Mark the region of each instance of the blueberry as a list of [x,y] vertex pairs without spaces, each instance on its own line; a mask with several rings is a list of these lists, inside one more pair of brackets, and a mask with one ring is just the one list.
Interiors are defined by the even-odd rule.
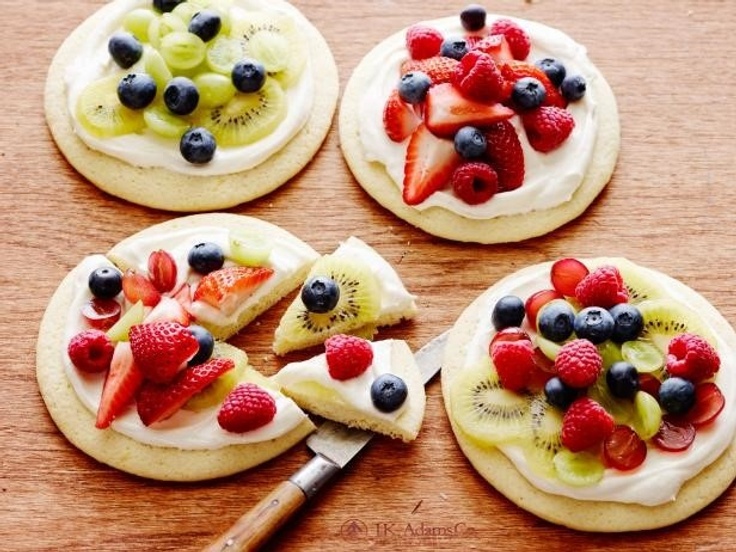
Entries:
[[215,341],[213,336],[205,327],[193,324],[187,327],[197,340],[199,346],[199,350],[195,355],[188,363],[189,366],[199,365],[209,360],[213,353]]
[[582,76],[578,75],[565,77],[560,86],[560,91],[562,95],[567,101],[572,102],[579,100],[585,95],[586,89],[586,81]]
[[145,73],[131,73],[122,78],[117,88],[117,94],[120,101],[123,105],[131,109],[142,109],[148,106],[154,99],[156,95],[157,89],[156,83],[152,77]]
[[88,285],[91,292],[95,297],[103,299],[109,299],[114,297],[120,293],[122,289],[122,273],[116,268],[107,266],[98,268],[91,272],[88,279]]
[[444,57],[460,60],[467,54],[468,50],[467,41],[461,37],[448,37],[442,43],[440,49],[440,55]]
[[460,12],[460,17],[461,23],[464,29],[468,31],[477,31],[482,29],[486,23],[486,11],[483,6],[476,4],[470,4]]
[[323,276],[316,276],[309,279],[302,288],[301,293],[301,297],[302,301],[309,312],[318,313],[326,313],[332,311],[336,306],[340,297],[340,289],[337,283],[331,278]]
[[546,90],[544,86],[538,79],[531,77],[523,77],[516,81],[513,86],[511,97],[514,104],[523,110],[531,110],[541,105],[546,98]]
[[619,398],[633,399],[639,388],[639,377],[637,369],[631,363],[624,361],[613,362],[606,372],[606,383],[612,395]]
[[419,103],[423,101],[432,82],[430,78],[426,73],[419,71],[414,71],[403,74],[400,79],[397,87],[399,96],[406,102],[412,104]]
[[394,412],[404,403],[408,395],[408,389],[404,380],[397,376],[392,374],[387,373],[381,375],[375,379],[371,386],[370,394],[374,406],[379,410],[383,412]]
[[574,331],[577,337],[587,339],[596,345],[609,339],[612,334],[614,327],[614,321],[608,310],[601,307],[594,306],[585,308],[578,312],[574,320]]
[[611,336],[611,340],[617,343],[621,343],[637,339],[643,328],[643,318],[638,308],[632,304],[626,303],[621,303],[612,307],[609,311],[614,321],[614,328]]
[[671,377],[663,381],[659,389],[659,403],[663,409],[672,414],[681,414],[686,412],[695,404],[695,387],[693,383],[688,380],[677,377]]
[[472,159],[480,157],[485,154],[487,143],[486,138],[483,132],[476,128],[471,126],[466,126],[459,129],[456,133],[454,139],[454,143],[455,151],[462,157],[466,159]]
[[548,379],[544,386],[544,392],[548,402],[552,405],[562,410],[566,410],[578,396],[578,390],[565,384],[559,377],[556,376]]
[[544,58],[535,62],[536,66],[542,69],[551,82],[555,87],[559,87],[566,75],[566,68],[561,62],[553,58]]
[[196,108],[198,104],[200,95],[196,86],[192,80],[186,77],[180,76],[173,78],[167,83],[163,93],[164,103],[171,112],[177,115],[186,115],[192,113]]
[[153,0],[153,7],[162,12],[170,12],[179,4],[187,0]]
[[141,43],[135,36],[130,33],[124,32],[116,32],[110,38],[108,42],[108,50],[115,63],[123,69],[127,69],[139,61],[143,53],[143,47]]
[[563,300],[554,300],[543,307],[538,316],[537,324],[539,331],[545,338],[555,342],[562,342],[572,335],[574,323],[575,314],[570,304]]
[[255,92],[261,89],[266,80],[266,73],[264,65],[256,60],[246,58],[235,63],[231,73],[231,79],[236,89],[245,93]]
[[194,14],[189,22],[188,29],[189,32],[196,35],[205,42],[207,42],[214,38],[220,31],[222,24],[219,14],[211,10],[206,9]]
[[188,254],[188,263],[193,270],[201,274],[207,274],[215,270],[222,268],[225,258],[223,250],[218,244],[211,242],[201,242],[192,247]]
[[507,295],[498,300],[494,306],[492,314],[492,322],[495,329],[500,330],[507,327],[520,327],[525,314],[524,302],[519,297],[512,295]]
[[213,135],[207,129],[200,127],[194,127],[187,130],[183,135],[180,141],[180,152],[184,159],[193,164],[205,164],[213,159],[216,149],[216,141]]

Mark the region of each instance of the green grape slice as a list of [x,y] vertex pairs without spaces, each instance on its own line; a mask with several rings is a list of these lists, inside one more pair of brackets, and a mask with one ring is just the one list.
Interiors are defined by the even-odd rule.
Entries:
[[153,78],[157,85],[158,90],[164,90],[165,86],[174,76],[161,55],[156,49],[149,45],[145,45],[143,56],[145,72]]
[[157,18],[156,14],[151,10],[146,8],[136,8],[127,13],[126,14],[123,19],[123,28],[132,34],[142,42],[147,42],[149,39],[148,30],[152,21]]
[[202,39],[192,33],[176,31],[167,34],[161,39],[159,51],[169,67],[173,69],[192,69],[201,63],[205,58],[206,46]]
[[637,340],[624,342],[621,347],[621,353],[624,360],[634,365],[639,373],[651,373],[660,370],[664,365],[665,357],[661,350],[652,342],[643,340]]
[[290,54],[290,47],[285,36],[268,30],[260,30],[251,37],[247,44],[247,50],[250,56],[260,61],[264,66],[267,72],[272,73],[277,73],[287,68]]
[[200,94],[199,106],[206,108],[210,108],[220,106],[226,104],[234,97],[237,90],[232,83],[232,79],[222,74],[213,72],[205,72],[194,76],[193,80]]
[[641,439],[648,440],[655,436],[659,430],[662,419],[662,411],[658,402],[653,396],[646,392],[642,391],[638,391],[634,398],[635,415],[633,421],[633,425],[635,430]]
[[569,485],[578,487],[594,485],[602,479],[605,471],[605,467],[597,456],[585,451],[581,452],[573,452],[567,449],[562,449],[554,456],[553,461],[557,476],[560,480]]
[[273,246],[270,240],[264,236],[258,234],[241,232],[234,231],[230,233],[229,241],[230,247],[230,255],[233,261],[245,266],[267,266]]
[[173,32],[187,32],[187,25],[178,17],[170,13],[164,13],[159,16],[154,18],[150,23],[147,32],[149,43],[159,49],[163,37]]
[[242,43],[238,40],[222,35],[217,37],[208,43],[205,55],[207,65],[212,71],[230,76],[235,63],[244,57],[244,53]]
[[191,125],[188,121],[171,113],[165,106],[157,104],[149,107],[144,110],[143,116],[147,127],[155,133],[163,137],[179,139]]

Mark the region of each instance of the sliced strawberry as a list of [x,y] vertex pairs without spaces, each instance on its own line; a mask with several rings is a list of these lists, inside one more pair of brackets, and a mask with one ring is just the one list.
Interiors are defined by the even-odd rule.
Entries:
[[129,405],[143,381],[144,375],[135,362],[129,342],[121,341],[116,345],[110,368],[104,383],[100,403],[98,408],[95,426],[100,429],[108,428],[113,420]]
[[393,89],[384,107],[383,116],[383,120],[384,128],[388,137],[393,141],[398,142],[402,142],[411,135],[421,121],[420,117],[416,113],[411,105],[403,101],[399,95],[397,89]]
[[159,302],[144,318],[143,323],[149,323],[165,321],[176,322],[185,326],[189,325],[191,321],[191,315],[177,299],[167,296],[163,296]]
[[128,269],[123,276],[122,283],[122,287],[125,298],[132,304],[138,302],[139,300],[143,302],[144,306],[155,306],[159,301],[161,297],[161,293],[156,288],[148,277],[139,273],[132,269]]
[[562,96],[559,91],[549,79],[544,71],[539,67],[531,63],[520,61],[511,61],[500,65],[501,73],[511,86],[518,80],[524,77],[532,77],[540,81],[543,85],[546,92],[546,96],[542,105],[547,106],[553,106],[561,108],[565,108],[567,104],[566,100]]
[[404,202],[409,205],[416,205],[427,199],[430,195],[450,182],[452,174],[461,161],[460,156],[456,153],[453,141],[439,138],[429,131],[425,125],[420,124],[412,135],[407,149],[404,172],[403,193]]
[[170,291],[175,287],[177,278],[177,267],[174,259],[169,253],[163,250],[156,250],[149,255],[148,264],[148,274],[152,284],[159,292],[164,293]]
[[184,282],[178,289],[172,291],[171,297],[178,301],[187,312],[191,314],[192,310],[191,309],[192,298],[191,287],[188,283]]
[[434,57],[418,60],[408,60],[403,63],[400,71],[401,75],[413,71],[420,71],[428,75],[434,85],[451,81],[459,61],[455,59],[443,56],[434,56]]
[[451,83],[444,83],[430,87],[426,97],[425,114],[425,122],[428,129],[439,137],[453,137],[457,130],[468,125],[480,128],[487,127],[499,121],[505,120],[514,115],[514,111],[498,103],[487,104],[468,99],[462,96],[458,90]]
[[167,419],[177,412],[190,398],[203,390],[220,376],[234,367],[234,360],[227,358],[214,358],[205,363],[191,367],[180,373],[172,383],[164,384],[149,382],[144,383],[137,395],[137,411],[144,425],[148,426],[153,423]]
[[505,63],[514,59],[514,57],[505,36],[501,34],[492,34],[485,37],[474,43],[470,49],[483,51],[491,56],[497,64]]
[[193,295],[193,301],[202,301],[220,310],[226,315],[232,314],[244,300],[248,298],[256,289],[273,275],[274,269],[267,267],[230,266],[211,272],[202,278]]
[[176,322],[164,321],[147,324],[140,324],[132,326],[129,332],[129,337],[133,356],[138,366],[147,378],[155,382],[165,383],[171,381],[176,375],[199,350],[199,343],[193,334],[184,326]]

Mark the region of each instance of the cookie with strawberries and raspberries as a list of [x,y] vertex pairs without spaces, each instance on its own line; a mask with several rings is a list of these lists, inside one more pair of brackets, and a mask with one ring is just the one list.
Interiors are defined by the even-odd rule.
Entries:
[[253,467],[287,450],[315,428],[304,412],[290,399],[281,393],[279,385],[252,368],[244,351],[223,342],[300,285],[319,255],[309,245],[282,228],[254,217],[214,213],[183,217],[149,227],[116,244],[106,253],[86,256],[64,279],[52,296],[41,323],[37,345],[37,378],[42,397],[55,424],[75,446],[101,462],[130,473],[159,480],[194,481],[224,476]]
[[450,333],[444,355],[442,386],[445,406],[456,440],[474,468],[496,489],[517,505],[548,521],[583,531],[614,532],[645,530],[674,524],[695,514],[728,489],[736,477],[736,333],[715,307],[695,290],[661,272],[621,258],[565,259],[528,266],[496,282],[463,311]]
[[615,97],[606,80],[587,55],[584,47],[562,32],[537,22],[488,13],[476,4],[451,17],[417,23],[388,37],[365,56],[352,74],[344,92],[339,117],[341,145],[348,164],[359,184],[379,203],[403,219],[429,233],[452,240],[482,243],[514,242],[548,233],[582,214],[612,177],[620,146],[619,118]]

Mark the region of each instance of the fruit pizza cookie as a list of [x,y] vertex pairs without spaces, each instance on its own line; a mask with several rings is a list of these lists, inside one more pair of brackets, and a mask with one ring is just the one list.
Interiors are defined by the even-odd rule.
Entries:
[[232,474],[266,461],[294,445],[315,428],[301,409],[281,392],[278,385],[249,366],[245,352],[222,342],[301,284],[318,255],[311,247],[281,228],[256,218],[227,214],[202,214],[176,219],[147,228],[115,245],[107,254],[86,256],[64,279],[52,297],[42,321],[37,344],[37,377],[41,393],[53,420],[72,443],[97,460],[129,473],[160,480],[195,481]]
[[524,268],[492,285],[462,313],[449,336],[442,373],[442,388],[446,407],[457,442],[476,470],[505,496],[523,508],[551,522],[586,531],[615,532],[650,529],[674,524],[701,510],[730,486],[736,475],[736,332],[704,297],[677,280],[622,258],[566,259]]
[[328,132],[337,103],[338,73],[331,51],[320,33],[296,8],[281,0],[112,0],[83,22],[63,43],[49,67],[45,93],[46,118],[55,142],[71,164],[98,187],[117,197],[149,207],[184,212],[206,211],[227,208],[269,193],[299,172],[314,156]]
[[536,22],[489,14],[481,6],[471,5],[458,16],[418,23],[385,39],[363,58],[353,73],[345,89],[339,119],[341,144],[348,164],[360,185],[379,203],[403,219],[429,233],[452,240],[483,243],[513,242],[548,233],[581,214],[610,180],[618,155],[620,138],[617,105],[608,83],[586,54],[586,49],[562,32]]

